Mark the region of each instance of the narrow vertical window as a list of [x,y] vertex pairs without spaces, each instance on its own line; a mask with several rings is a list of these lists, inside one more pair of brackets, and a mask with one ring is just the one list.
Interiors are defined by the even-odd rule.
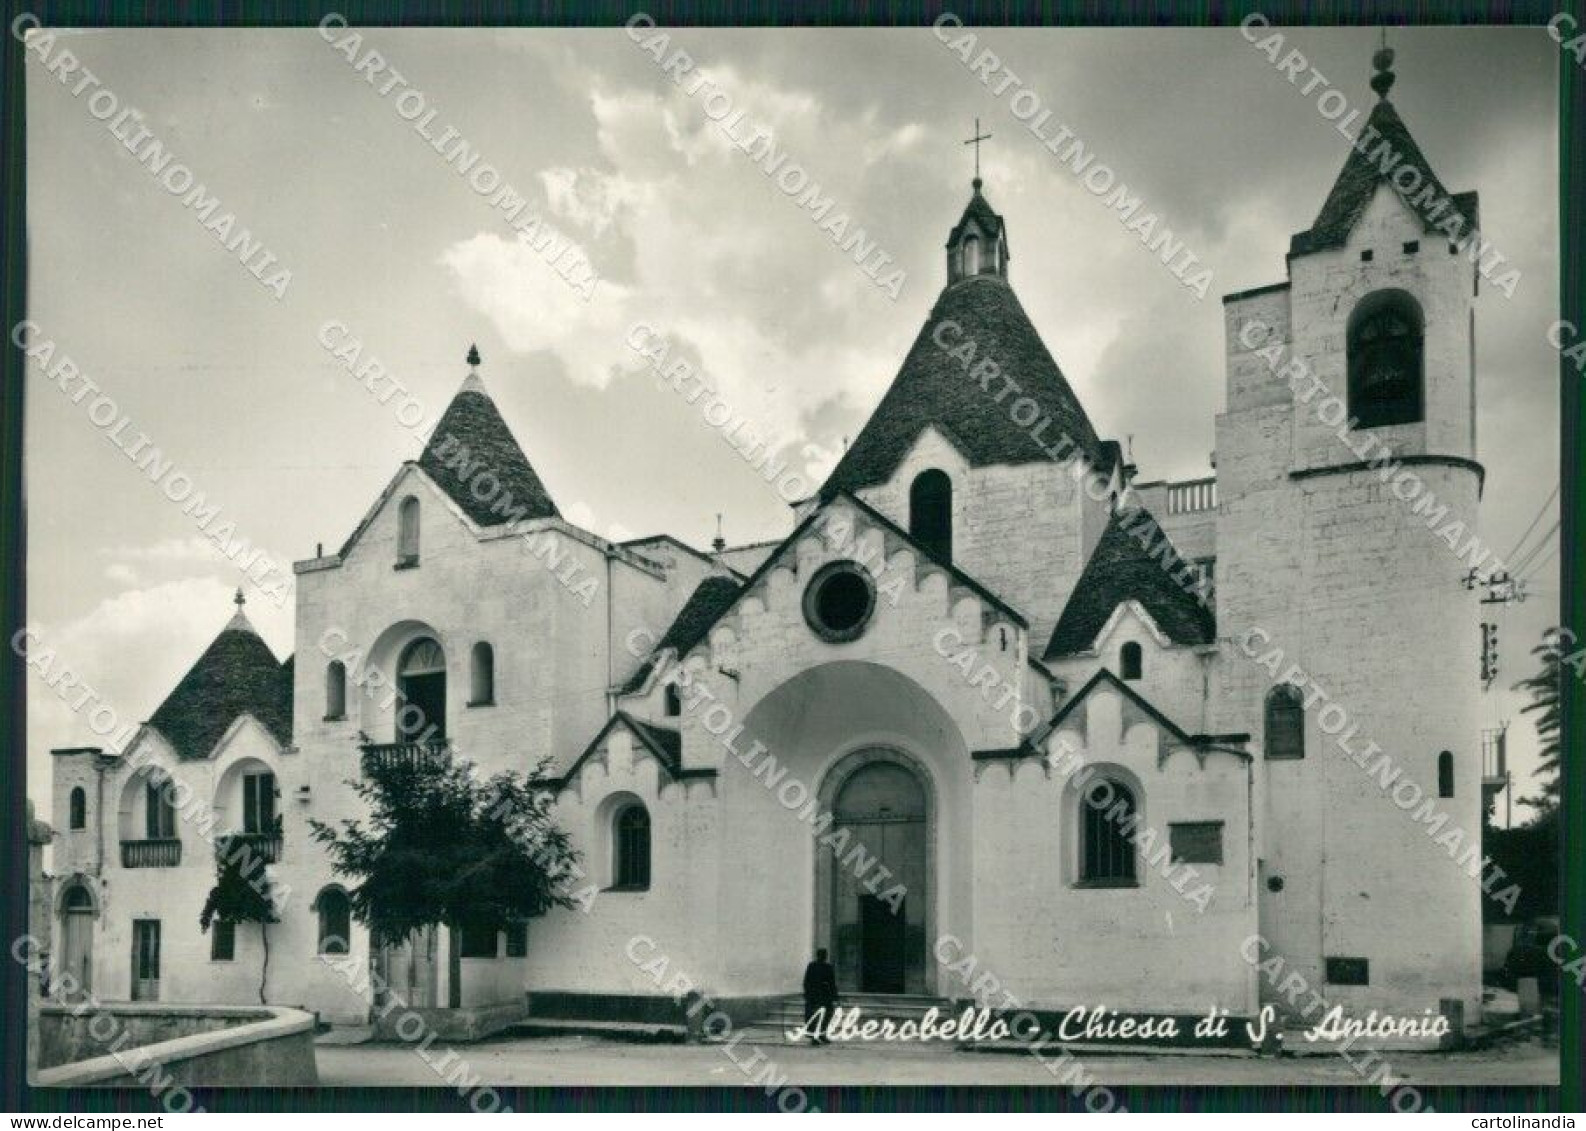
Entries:
[[1120,666],[1122,679],[1132,681],[1141,679],[1143,666],[1142,649],[1140,644],[1134,641],[1124,642],[1120,650]]
[[419,558],[420,538],[420,502],[415,496],[408,496],[402,501],[399,511],[399,528],[397,562],[399,568],[417,564]]
[[1437,764],[1438,785],[1440,798],[1453,798],[1455,794],[1454,762],[1452,752],[1444,751],[1439,754]]
[[1304,709],[1301,691],[1291,683],[1272,689],[1266,697],[1264,713],[1264,750],[1267,760],[1304,758]]
[[76,787],[71,791],[69,803],[69,823],[71,830],[84,829],[86,825],[86,793],[82,787]]
[[211,961],[233,961],[235,956],[235,923],[230,920],[218,918],[211,924]]
[[486,642],[478,642],[473,647],[471,654],[471,684],[470,706],[489,705],[495,703],[494,686],[494,657],[492,645]]
[[165,782],[148,783],[145,794],[146,838],[150,840],[168,840],[175,839],[175,810]]
[[950,478],[939,469],[929,469],[917,476],[911,484],[909,533],[931,556],[944,563],[952,561],[952,484]]
[[628,890],[646,890],[650,882],[650,817],[641,804],[631,804],[619,810],[614,823],[614,854],[613,887]]
[[346,672],[345,665],[337,659],[329,664],[326,671],[326,703],[325,716],[326,720],[344,719],[346,712]]
[[676,684],[672,683],[666,686],[664,693],[664,709],[666,717],[677,717],[681,715],[682,706],[680,693]]
[[243,832],[252,835],[264,835],[272,832],[275,820],[275,778],[272,772],[243,775]]
[[975,236],[971,235],[963,241],[963,272],[965,276],[972,276],[978,274],[981,268],[981,253],[980,240]]

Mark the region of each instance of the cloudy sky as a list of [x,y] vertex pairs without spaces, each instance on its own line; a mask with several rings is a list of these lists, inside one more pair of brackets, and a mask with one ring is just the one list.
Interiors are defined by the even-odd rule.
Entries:
[[[982,151],[987,195],[1009,222],[1014,286],[1103,436],[1131,436],[1144,478],[1204,475],[1223,388],[1220,295],[1282,280],[1289,235],[1308,226],[1345,157],[1345,140],[1237,31],[1044,30],[984,33],[988,45],[1215,273],[1205,301],[1180,284],[928,31],[683,30],[672,37],[753,122],[761,123],[906,272],[897,301],[871,282],[621,31],[374,31],[364,36],[437,111],[429,132],[456,129],[538,210],[585,248],[601,280],[587,304],[542,259],[518,245],[511,228],[316,31],[111,31],[71,35],[68,47],[292,273],[279,301],[109,134],[87,104],[28,58],[31,316],[253,543],[282,563],[338,546],[419,439],[318,343],[320,327],[338,320],[433,413],[444,408],[477,341],[487,385],[566,516],[600,533],[622,537],[665,531],[705,546],[721,512],[730,542],[775,538],[790,529],[786,506],[679,397],[645,374],[624,339],[637,320],[665,333],[742,415],[779,437],[816,480],[882,394],[943,282],[942,242],[967,201],[973,118],[995,135]],[[1557,359],[1543,338],[1557,305],[1556,44],[1534,29],[1395,31],[1398,106],[1445,185],[1481,191],[1484,231],[1524,273],[1512,302],[1488,286],[1477,311],[1485,536],[1502,553],[1521,535],[1557,480]],[[26,418],[30,620],[124,718],[144,720],[229,616],[240,574],[67,397],[30,370]],[[1296,29],[1291,40],[1358,105],[1368,109],[1372,31]],[[30,679],[29,795],[47,798],[48,748],[90,740],[86,725]],[[1504,614],[1504,686],[1530,668],[1524,654],[1558,603],[1556,556],[1535,579],[1531,601]],[[291,614],[254,590],[248,612],[280,656],[292,651]],[[1516,716],[1516,700],[1493,695],[1490,720]]]

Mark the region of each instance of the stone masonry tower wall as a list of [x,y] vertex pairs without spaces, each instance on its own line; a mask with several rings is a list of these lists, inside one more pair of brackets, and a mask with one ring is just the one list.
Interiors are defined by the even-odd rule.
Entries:
[[[1474,460],[1474,265],[1381,181],[1341,245],[1290,255],[1290,282],[1226,298],[1227,410],[1217,421],[1219,634],[1225,642],[1228,725],[1263,742],[1263,706],[1271,687],[1287,678],[1305,694],[1303,759],[1262,759],[1260,924],[1269,949],[1328,1001],[1354,1016],[1375,1009],[1416,1016],[1460,1001],[1467,1021],[1476,1020],[1480,1000],[1481,804],[1478,594],[1463,584],[1473,561],[1482,472]],[[1405,293],[1424,316],[1422,420],[1350,429],[1349,332],[1361,304],[1390,289]],[[1454,762],[1453,796],[1439,796],[1439,755],[1447,750]],[[1281,997],[1263,982],[1265,998],[1282,1007]],[[1403,463],[1380,458],[1388,447]]]

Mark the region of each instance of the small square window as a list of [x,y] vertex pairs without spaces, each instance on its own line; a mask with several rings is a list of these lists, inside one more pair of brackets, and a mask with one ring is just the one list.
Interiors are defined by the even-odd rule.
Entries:
[[1221,865],[1223,861],[1222,839],[1223,822],[1218,821],[1169,823],[1169,830],[1172,862]]
[[1326,957],[1325,962],[1325,979],[1328,984],[1337,985],[1369,985],[1369,964],[1367,959],[1362,957]]
[[1361,251],[1360,258],[1362,262],[1371,262],[1374,258],[1374,251],[1370,249],[1368,249]]
[[233,961],[235,956],[235,923],[229,920],[217,919],[211,923],[211,961]]
[[1409,241],[1404,243],[1402,249],[1404,253],[1408,255],[1417,253],[1419,249],[1419,241]]

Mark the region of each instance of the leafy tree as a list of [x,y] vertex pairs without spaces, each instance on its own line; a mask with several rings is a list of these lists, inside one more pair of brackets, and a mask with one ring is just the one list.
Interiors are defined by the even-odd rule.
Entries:
[[[259,923],[263,950],[259,991],[260,1003],[265,1005],[269,957],[268,925],[279,921],[277,902],[262,856],[257,850],[252,838],[244,836],[226,836],[216,840],[216,883],[209,892],[200,914],[200,928],[206,934],[218,919],[235,924],[253,922]],[[281,818],[277,815],[270,835],[281,836]]]
[[1522,803],[1537,808],[1543,817],[1556,810],[1559,804],[1560,702],[1563,685],[1563,639],[1558,629],[1550,629],[1531,653],[1540,659],[1540,671],[1514,684],[1514,690],[1529,691],[1532,701],[1522,708],[1522,713],[1535,713],[1533,725],[1541,743],[1540,750],[1541,761],[1534,775],[1542,779],[1540,796],[1522,799]]
[[[1559,870],[1558,813],[1556,809],[1543,813],[1526,824],[1509,829],[1491,828],[1484,833],[1483,850],[1506,877],[1483,900],[1484,919],[1491,921],[1516,921],[1543,915],[1557,915],[1559,907]],[[1506,907],[1495,899],[1512,885],[1519,887],[1519,898]]]
[[353,916],[368,928],[374,945],[400,945],[417,930],[441,924],[452,930],[450,977],[452,1005],[460,1003],[459,933],[468,928],[500,931],[557,907],[572,907],[578,902],[565,888],[565,879],[578,874],[577,857],[566,834],[549,817],[550,798],[532,787],[533,778],[502,772],[481,783],[467,761],[401,760],[367,765],[363,779],[349,784],[368,807],[368,821],[344,820],[339,828],[311,820],[314,838],[327,846],[337,873],[355,881],[349,893]]

